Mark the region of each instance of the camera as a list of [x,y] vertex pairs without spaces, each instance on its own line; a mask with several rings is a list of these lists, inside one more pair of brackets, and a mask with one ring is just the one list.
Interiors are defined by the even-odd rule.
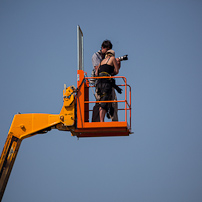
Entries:
[[121,61],[126,60],[128,60],[128,55],[123,55],[125,56],[123,56],[117,58]]

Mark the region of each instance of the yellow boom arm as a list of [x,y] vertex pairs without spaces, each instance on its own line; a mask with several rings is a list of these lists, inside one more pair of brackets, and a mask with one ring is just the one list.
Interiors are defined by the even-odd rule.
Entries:
[[3,150],[1,155],[0,162],[0,201],[1,201],[12,169],[14,163],[20,146],[22,140],[37,134],[45,133],[52,129],[56,129],[61,130],[70,131],[74,134],[75,124],[75,100],[74,95],[75,89],[74,85],[64,89],[63,94],[63,106],[61,110],[60,114],[56,115],[48,114],[16,114],[13,119]]

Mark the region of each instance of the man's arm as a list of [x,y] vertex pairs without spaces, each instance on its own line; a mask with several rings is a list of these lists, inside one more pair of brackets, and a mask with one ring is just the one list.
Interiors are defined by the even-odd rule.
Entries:
[[98,52],[96,53],[94,53],[92,57],[92,64],[94,69],[98,69],[97,68],[99,65],[102,59],[101,58],[101,57]]

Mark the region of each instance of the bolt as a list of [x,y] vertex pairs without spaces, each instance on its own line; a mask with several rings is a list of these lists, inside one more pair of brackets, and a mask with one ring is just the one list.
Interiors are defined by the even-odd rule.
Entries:
[[60,120],[63,121],[64,121],[64,116],[60,116]]

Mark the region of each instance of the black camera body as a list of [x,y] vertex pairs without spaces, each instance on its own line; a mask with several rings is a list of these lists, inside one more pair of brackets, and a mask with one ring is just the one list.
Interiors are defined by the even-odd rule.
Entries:
[[128,55],[123,55],[125,56],[123,56],[117,58],[121,61],[126,60],[128,60]]

